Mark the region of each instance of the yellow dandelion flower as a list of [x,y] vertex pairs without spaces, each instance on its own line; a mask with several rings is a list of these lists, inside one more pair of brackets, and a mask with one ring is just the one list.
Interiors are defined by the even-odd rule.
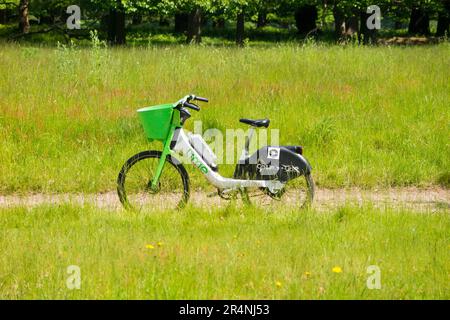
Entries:
[[342,273],[343,271],[341,267],[337,266],[336,266],[332,268],[332,272],[335,273]]
[[311,272],[306,271],[305,273],[304,271],[304,276],[307,277],[311,276]]
[[275,284],[277,287],[281,287],[282,285],[283,284],[279,281],[276,281]]
[[158,247],[164,246],[163,245],[164,243],[163,242],[159,242],[157,243]]
[[146,247],[148,249],[154,249],[154,246],[151,244],[147,244]]

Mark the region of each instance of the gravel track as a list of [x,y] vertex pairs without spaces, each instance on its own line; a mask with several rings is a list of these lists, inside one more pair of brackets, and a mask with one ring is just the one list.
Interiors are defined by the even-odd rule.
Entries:
[[[450,212],[450,189],[437,188],[437,187],[421,189],[419,188],[409,187],[407,188],[397,188],[374,190],[366,190],[357,188],[341,189],[317,189],[313,205],[316,209],[325,211],[329,209],[336,208],[347,204],[361,206],[370,203],[377,207],[407,208],[422,211],[443,211]],[[100,208],[113,209],[120,209],[121,205],[118,199],[116,192],[105,192],[107,193],[87,194],[45,194],[39,193],[20,195],[0,195],[0,208],[19,206],[33,207],[45,204],[52,204],[57,205],[65,203],[73,203],[79,205],[93,205]],[[215,208],[228,205],[228,201],[222,199],[217,196],[213,197],[208,197],[208,193],[204,192],[192,192],[189,202],[195,206],[209,208]],[[164,203],[159,203],[154,206],[160,208],[164,208]]]

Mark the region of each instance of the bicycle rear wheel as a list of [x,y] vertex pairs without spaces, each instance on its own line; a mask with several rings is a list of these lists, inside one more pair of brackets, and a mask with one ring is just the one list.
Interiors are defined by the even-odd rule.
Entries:
[[126,161],[119,174],[117,181],[117,188],[119,199],[125,208],[141,212],[155,210],[175,209],[184,207],[189,198],[189,177],[183,165],[176,159],[168,155],[159,179],[156,189],[151,188],[152,181],[162,154],[160,151],[151,150],[142,152],[135,155]]
[[315,185],[311,174],[306,174],[287,181],[283,188],[278,190],[271,190],[268,188],[245,188],[245,196],[243,196],[247,203],[252,203],[258,206],[267,207],[273,210],[281,210],[284,208],[306,208],[310,207],[314,198],[315,189]]

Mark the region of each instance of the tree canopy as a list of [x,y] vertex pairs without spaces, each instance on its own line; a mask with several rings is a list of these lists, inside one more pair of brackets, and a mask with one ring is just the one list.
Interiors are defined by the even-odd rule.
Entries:
[[[81,8],[83,19],[90,21],[90,27],[102,30],[112,44],[125,44],[127,25],[142,23],[142,18],[159,17],[163,23],[175,22],[174,32],[185,33],[188,43],[201,42],[202,27],[209,21],[214,21],[214,26],[223,27],[225,20],[236,26],[236,42],[240,45],[244,42],[246,23],[253,22],[258,29],[276,20],[284,28],[287,21],[293,24],[300,35],[305,37],[318,35],[328,25],[333,25],[336,40],[357,34],[374,40],[377,32],[366,29],[365,22],[368,17],[367,8],[374,1],[364,0],[198,0],[50,0],[9,0],[0,2],[0,24],[17,17],[22,34],[29,32],[29,18],[33,23],[50,25],[64,22],[67,17],[66,8],[71,5],[77,5]],[[407,26],[408,34],[431,35],[430,20],[437,20],[436,36],[444,36],[449,33],[450,15],[450,0],[380,0],[376,3],[381,9],[384,18],[388,18],[394,24],[390,27],[394,30]]]

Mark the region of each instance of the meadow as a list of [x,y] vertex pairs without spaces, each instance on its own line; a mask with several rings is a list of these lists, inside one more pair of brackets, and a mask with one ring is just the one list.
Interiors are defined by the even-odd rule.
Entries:
[[[244,213],[233,203],[225,208],[208,210],[191,207],[182,212],[160,212],[138,215],[123,211],[110,211],[72,205],[0,208],[0,299],[284,299],[450,299],[450,290],[448,283],[450,251],[449,240],[450,219],[447,213],[419,213],[402,209],[375,209],[369,205],[362,208],[342,207],[323,214],[312,210],[303,212],[287,210],[280,212],[261,211],[248,208]],[[375,265],[380,271],[380,289],[369,289],[366,284],[370,274],[366,268]],[[67,282],[73,273],[69,266],[80,267],[80,289],[68,289]]]
[[[90,44],[54,46],[0,43],[0,195],[74,193],[83,194],[115,191],[118,172],[126,159],[141,150],[162,148],[157,142],[148,143],[135,110],[141,107],[176,101],[185,94],[194,93],[211,99],[185,125],[191,131],[195,120],[201,120],[203,129],[247,129],[238,121],[240,117],[272,119],[270,128],[279,130],[281,144],[300,144],[313,167],[313,175],[318,188],[388,189],[394,187],[438,187],[446,193],[450,184],[450,107],[450,43],[419,47],[375,47],[326,45],[312,42],[243,47],[164,45],[108,48],[94,36]],[[280,210],[248,206],[234,201],[222,207],[209,208],[192,202],[182,211],[155,211],[140,214],[72,203],[50,203],[36,206],[16,205],[12,207],[0,206],[0,299],[375,299],[449,299],[449,229],[448,203],[439,203],[436,210],[419,210],[398,206],[376,207],[368,201],[358,208],[345,203],[333,206],[328,210],[284,208]],[[381,289],[370,290],[366,285],[370,265],[379,266],[381,273]],[[71,264],[81,269],[81,289],[70,290],[66,285]],[[205,180],[193,167],[187,166],[194,191],[206,189]],[[229,164],[219,167],[223,175],[232,174],[234,165]]]
[[[187,93],[194,93],[211,99],[186,125],[191,130],[194,120],[203,120],[203,129],[217,128],[223,131],[230,128],[247,128],[238,122],[239,117],[271,118],[271,128],[280,129],[280,144],[299,144],[305,146],[305,154],[313,166],[313,175],[319,187],[340,187],[387,188],[393,186],[449,186],[450,47],[448,43],[421,47],[385,47],[335,46],[311,43],[302,44],[288,43],[269,46],[240,48],[221,46],[137,46],[130,48],[106,48],[95,37],[90,46],[62,45],[58,47],[2,43],[0,47],[0,194],[33,192],[68,193],[79,192],[90,193],[114,190],[116,177],[124,161],[139,151],[162,147],[147,142],[135,111],[140,107],[175,101]],[[204,188],[204,180],[190,167],[194,188]],[[233,166],[228,164],[220,169],[223,174],[231,174]]]

